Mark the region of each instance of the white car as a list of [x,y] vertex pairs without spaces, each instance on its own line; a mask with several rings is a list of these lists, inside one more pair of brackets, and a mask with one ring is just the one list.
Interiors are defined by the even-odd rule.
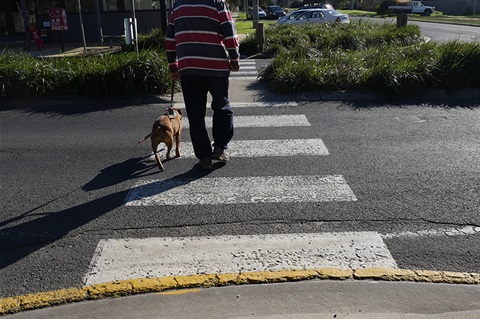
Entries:
[[350,23],[350,20],[348,14],[343,14],[335,10],[329,9],[301,9],[291,13],[290,15],[280,18],[277,22],[277,24],[297,24],[320,23]]
[[[258,7],[258,15],[259,19],[265,19],[267,16],[266,12],[265,12],[262,8]],[[253,8],[248,8],[246,16],[247,20],[249,20],[253,19]]]

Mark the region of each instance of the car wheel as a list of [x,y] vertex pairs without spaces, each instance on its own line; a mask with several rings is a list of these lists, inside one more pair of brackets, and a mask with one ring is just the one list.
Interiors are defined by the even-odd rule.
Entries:
[[431,10],[426,10],[424,13],[425,16],[430,16],[431,14]]

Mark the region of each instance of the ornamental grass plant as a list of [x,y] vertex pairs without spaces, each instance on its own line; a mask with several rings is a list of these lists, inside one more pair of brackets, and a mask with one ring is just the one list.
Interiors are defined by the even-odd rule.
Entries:
[[133,52],[129,52],[118,54],[108,54],[54,58],[35,58],[27,54],[9,53],[0,55],[0,96],[12,98],[23,98],[50,97],[60,95],[75,95],[97,97],[125,97],[143,93],[151,93],[162,94],[167,91],[170,86],[171,82],[164,52],[158,52],[154,50],[142,50],[138,55]]
[[272,63],[260,72],[260,79],[268,84],[273,91],[280,93],[294,93],[323,90],[368,90],[385,95],[393,99],[404,96],[412,97],[426,88],[440,88],[451,92],[465,88],[480,88],[480,44],[455,41],[444,43],[424,43],[417,26],[410,25],[405,28],[397,28],[391,25],[379,25],[366,23],[343,25],[312,25],[305,28],[294,26],[276,26],[275,35],[269,36],[264,50],[273,55]]
[[[240,43],[240,51],[243,56],[263,53],[272,56],[271,63],[259,73],[260,80],[266,82],[272,90],[284,94],[323,90],[368,90],[386,95],[392,98],[407,96],[411,97],[427,88],[445,89],[450,92],[465,88],[480,88],[480,44],[455,41],[444,43],[425,43],[418,26],[411,25],[401,28],[391,24],[375,24],[364,21],[359,23],[343,24],[323,24],[296,26],[276,25],[265,28],[265,44],[262,51],[256,44],[255,35],[249,35]],[[27,54],[4,52],[0,54],[0,98],[27,98],[50,97],[61,95],[119,98],[148,93],[162,95],[168,93],[171,84],[164,46],[164,37],[159,30],[154,30],[139,37],[139,54],[134,53],[131,47],[125,47],[122,53],[55,58],[35,58]]]

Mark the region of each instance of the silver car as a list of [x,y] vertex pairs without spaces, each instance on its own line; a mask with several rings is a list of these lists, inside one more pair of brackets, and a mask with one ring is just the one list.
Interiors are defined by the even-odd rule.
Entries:
[[335,10],[329,9],[301,9],[291,13],[290,15],[280,18],[277,22],[277,24],[292,24],[299,25],[297,24],[320,23],[350,23],[350,20],[348,14],[343,14]]
[[[265,19],[267,16],[266,12],[265,12],[262,8],[258,7],[258,15],[259,19]],[[249,8],[247,11],[246,18],[249,20],[253,19],[253,8]]]

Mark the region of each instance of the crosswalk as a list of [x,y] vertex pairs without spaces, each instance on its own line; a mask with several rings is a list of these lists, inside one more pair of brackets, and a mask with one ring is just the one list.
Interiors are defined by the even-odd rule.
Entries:
[[[266,271],[282,269],[306,269],[314,267],[345,268],[398,268],[380,234],[374,232],[340,233],[301,234],[279,234],[248,236],[230,236],[104,239],[100,241],[92,259],[90,270],[84,279],[86,285],[123,279],[182,275],[218,273],[236,273],[244,271]],[[354,202],[358,200],[345,177],[339,172],[333,175],[293,175],[222,177],[145,179],[133,184],[124,201],[126,207],[133,209],[140,207],[190,206],[193,210],[200,205],[235,205],[240,204],[257,205],[262,204],[297,203]],[[255,158],[260,161],[267,156],[279,156],[295,160],[302,156],[317,156],[319,160],[331,154],[320,136],[312,136],[302,139],[270,139],[244,140],[236,133],[235,138],[229,145],[229,154],[234,158]],[[262,111],[263,115],[235,115],[235,127],[272,129],[280,127],[307,127],[312,126],[306,115],[300,112],[288,115],[270,115],[268,109],[278,107],[297,107],[295,102],[233,102],[233,108],[255,108]],[[248,79],[254,71],[255,60],[240,63],[244,73],[237,76]],[[194,158],[191,142],[182,142],[182,158]],[[207,127],[211,127],[212,119],[206,118]],[[186,119],[183,129],[188,131],[188,123]],[[179,102],[176,107],[185,107]],[[164,156],[165,148],[159,152]]]
[[240,63],[240,67],[239,71],[235,72],[231,72],[230,76],[230,80],[248,80],[253,81],[257,80],[258,74],[258,69],[256,60],[241,60]]

